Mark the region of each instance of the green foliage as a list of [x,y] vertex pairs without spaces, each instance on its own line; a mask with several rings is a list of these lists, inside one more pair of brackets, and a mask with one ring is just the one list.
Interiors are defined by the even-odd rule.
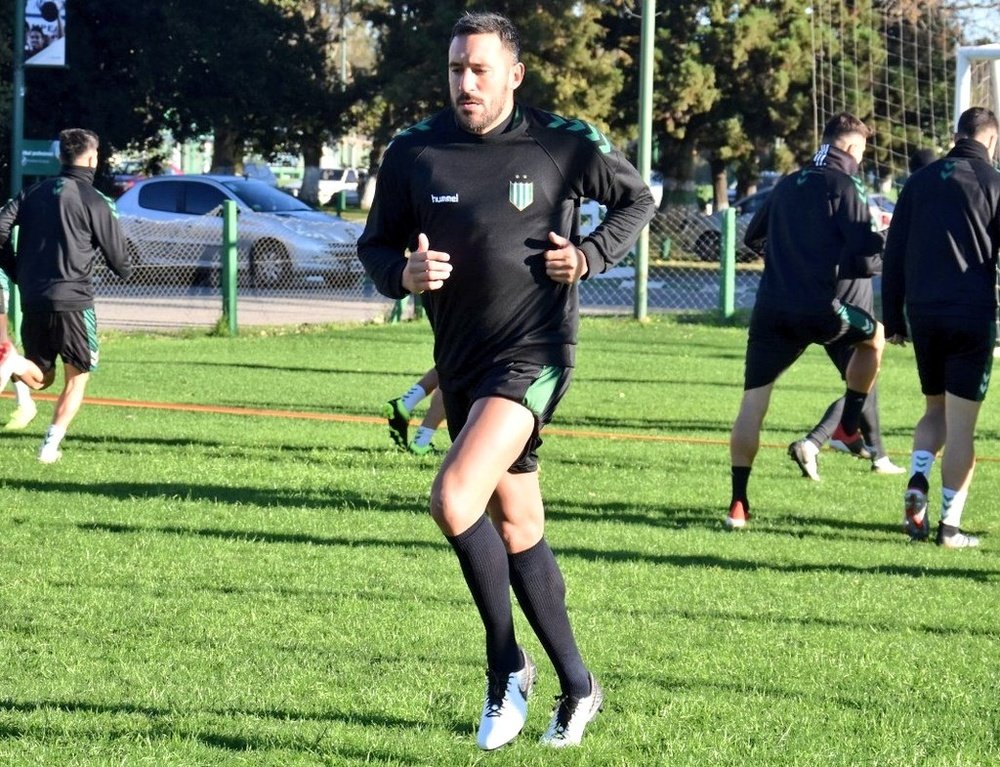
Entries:
[[[43,466],[32,460],[51,404],[26,434],[0,433],[4,461],[0,470],[0,761],[5,765],[198,765],[538,765],[796,766],[803,765],[989,765],[1000,759],[996,652],[999,620],[995,498],[1000,490],[1000,415],[985,407],[979,433],[980,466],[970,497],[966,523],[985,537],[981,551],[954,552],[905,543],[899,528],[901,479],[875,476],[852,457],[823,452],[820,484],[804,480],[784,453],[842,386],[822,351],[810,349],[777,386],[750,488],[756,515],[746,534],[726,534],[721,523],[729,493],[727,437],[738,403],[746,330],[659,319],[647,323],[585,319],[576,378],[545,438],[540,476],[547,503],[547,534],[565,574],[571,615],[584,657],[608,690],[606,705],[580,748],[553,755],[536,746],[558,687],[551,666],[518,610],[516,631],[541,670],[525,731],[515,744],[486,758],[473,744],[483,691],[482,629],[452,552],[426,513],[428,491],[441,457],[415,458],[391,448],[377,408],[409,386],[428,364],[431,343],[424,325],[340,327],[223,338],[110,335],[102,340],[102,366],[57,465]],[[892,347],[882,369],[883,429],[896,462],[904,460],[921,401],[910,350]],[[94,397],[290,410],[290,417],[213,414],[98,405]],[[310,420],[333,413],[343,421]]]

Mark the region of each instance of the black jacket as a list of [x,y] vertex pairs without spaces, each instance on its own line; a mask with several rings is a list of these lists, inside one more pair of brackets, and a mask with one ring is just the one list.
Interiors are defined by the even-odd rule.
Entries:
[[[0,210],[0,266],[19,287],[23,311],[78,311],[94,307],[94,293],[91,276],[99,250],[111,269],[122,278],[130,276],[131,268],[114,203],[93,187],[94,170],[73,166],[63,166],[60,175],[40,182],[23,191]],[[11,234],[14,226],[19,226],[16,256],[13,249]]]
[[858,166],[851,156],[834,146],[822,145],[809,166],[780,180],[748,226],[744,240],[749,247],[759,250],[764,241],[765,265],[756,300],[772,307],[805,314],[824,314],[839,306],[844,285],[838,286],[838,280],[856,280],[870,277],[881,269],[882,238],[874,229],[862,180],[857,176]]
[[945,156],[917,172],[905,184],[895,209],[887,240],[882,288],[883,312],[886,335],[908,335],[904,311],[912,316],[915,312],[990,320],[996,315],[996,275],[1000,230],[1000,174],[991,165],[986,148],[975,140],[963,139]]
[[[586,255],[589,276],[599,275],[623,257],[655,211],[653,197],[637,172],[600,132],[586,123],[519,106],[507,125],[482,137],[458,128],[450,108],[399,134],[388,148],[379,174],[374,203],[359,243],[359,257],[380,292],[395,299],[406,295],[400,282],[405,264],[404,250],[415,242],[417,233],[426,233],[431,249],[449,253],[453,270],[442,288],[422,295],[435,335],[435,360],[444,391],[461,388],[493,364],[506,360],[572,367],[578,323],[578,286],[556,283],[545,274],[544,258],[550,230],[571,238]],[[596,230],[578,242],[577,203],[585,196],[607,205],[608,214]]]

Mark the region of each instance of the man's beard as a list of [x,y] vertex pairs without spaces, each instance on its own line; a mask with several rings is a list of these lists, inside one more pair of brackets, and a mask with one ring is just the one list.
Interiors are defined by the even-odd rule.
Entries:
[[[473,116],[465,114],[461,111],[461,104],[457,102],[453,102],[457,121],[462,128],[467,131],[474,134],[480,134],[485,133],[502,114],[503,105],[501,102],[492,108],[487,107],[479,116]],[[474,102],[484,107],[483,102]]]

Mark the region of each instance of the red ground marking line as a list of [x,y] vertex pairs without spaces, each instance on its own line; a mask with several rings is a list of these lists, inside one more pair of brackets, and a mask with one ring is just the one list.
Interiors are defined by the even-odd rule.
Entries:
[[[86,398],[85,404],[100,406],[202,413],[255,417],[298,419],[330,422],[382,424],[386,421],[381,417],[332,413],[211,405],[127,400],[104,398]],[[729,440],[666,435],[589,431],[546,427],[545,432],[551,435],[606,440],[718,446],[728,446]],[[33,398],[43,401],[55,401],[58,397],[49,394],[35,393]],[[977,462],[1000,462],[1000,457],[976,455]],[[761,443],[762,448],[787,450],[787,445]],[[13,394],[1,393],[0,398],[12,398]],[[410,425],[417,425],[419,421],[413,421]]]

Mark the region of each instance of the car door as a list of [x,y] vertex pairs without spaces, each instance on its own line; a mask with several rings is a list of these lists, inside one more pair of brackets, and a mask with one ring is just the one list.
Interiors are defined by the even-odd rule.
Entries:
[[196,180],[184,180],[180,182],[181,188],[181,209],[185,222],[183,235],[189,264],[201,267],[218,265],[221,261],[223,226],[222,205],[229,197],[225,192],[211,182]]

